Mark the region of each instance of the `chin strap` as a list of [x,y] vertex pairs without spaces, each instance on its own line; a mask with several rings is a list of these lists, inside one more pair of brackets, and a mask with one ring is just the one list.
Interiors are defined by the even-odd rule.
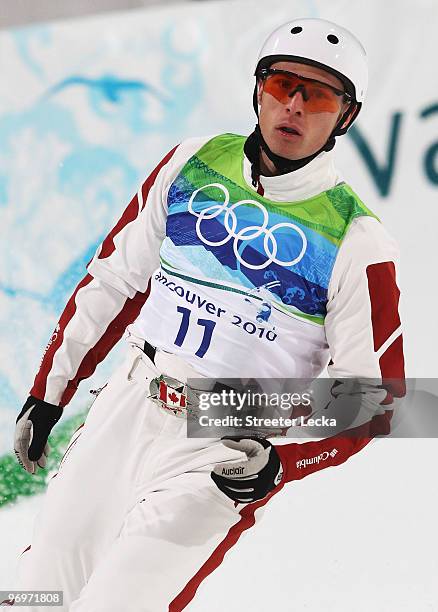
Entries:
[[262,149],[275,166],[279,174],[285,174],[299,169],[306,165],[316,157],[323,151],[330,151],[335,145],[335,137],[330,137],[322,148],[308,157],[296,160],[292,160],[277,155],[270,150],[262,135],[259,125],[257,124],[253,132],[248,136],[244,146],[244,153],[251,163],[251,174],[253,187],[257,187],[259,178],[261,174],[260,161],[260,153]]
[[[252,166],[251,168],[252,184],[256,188],[261,174],[260,165],[260,153],[262,148],[268,158],[272,161],[280,175],[295,171],[305,166],[322,152],[332,150],[336,143],[336,137],[345,134],[348,128],[353,122],[360,110],[360,105],[354,102],[353,114],[351,106],[347,109],[336,125],[326,143],[315,153],[307,157],[296,160],[292,160],[279,156],[272,152],[264,139],[260,129],[259,123],[257,123],[253,132],[247,139],[245,143],[244,151]],[[340,127],[351,112],[352,116],[348,126],[345,129]],[[258,111],[256,108],[256,113],[258,116]]]

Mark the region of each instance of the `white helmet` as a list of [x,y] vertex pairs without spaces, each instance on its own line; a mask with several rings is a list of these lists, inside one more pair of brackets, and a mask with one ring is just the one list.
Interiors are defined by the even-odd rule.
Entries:
[[262,48],[259,56],[255,74],[257,75],[260,69],[265,68],[277,61],[295,61],[325,69],[344,82],[345,90],[358,104],[359,109],[365,97],[368,80],[368,69],[366,52],[359,40],[348,30],[334,23],[319,18],[303,18],[286,23],[275,30],[268,38]]

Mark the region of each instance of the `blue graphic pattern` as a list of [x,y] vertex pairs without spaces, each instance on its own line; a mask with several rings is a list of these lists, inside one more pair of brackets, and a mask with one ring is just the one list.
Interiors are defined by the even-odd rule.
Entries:
[[[31,385],[43,350],[70,295],[86,271],[85,266],[138,187],[163,154],[177,143],[203,95],[203,75],[199,67],[199,48],[195,45],[190,53],[176,49],[180,25],[170,17],[155,33],[155,48],[148,48],[150,36],[143,39],[143,48],[133,46],[120,34],[120,45],[128,59],[127,68],[114,70],[112,57],[102,58],[102,42],[95,36],[96,43],[81,58],[79,71],[76,58],[66,56],[53,71],[53,58],[65,52],[56,25],[32,27],[9,33],[2,33],[15,47],[13,58],[21,79],[27,73],[26,96],[17,97],[17,101],[0,107],[0,213],[2,220],[0,290],[2,359],[0,363],[0,410],[18,411]],[[151,79],[145,69],[144,57],[157,60],[161,70]],[[75,400],[82,409],[90,387],[86,383]],[[118,356],[106,360],[102,372],[109,372]],[[132,65],[142,65],[137,74],[133,73]],[[13,77],[11,73],[11,90],[13,96]]]
[[[254,270],[241,264],[233,249],[234,239],[230,239],[220,246],[213,246],[201,241],[196,232],[197,217],[188,211],[188,201],[197,187],[191,184],[181,173],[170,187],[168,198],[168,206],[167,235],[171,242],[167,242],[163,255],[171,264],[179,247],[190,248],[190,259],[192,263],[196,261],[200,273],[210,278],[212,277],[211,260],[205,257],[206,252],[211,253],[219,264],[215,270],[218,282],[231,280],[250,289],[263,286],[267,281],[277,281],[269,290],[277,299],[287,306],[291,306],[308,315],[325,315],[328,283],[336,254],[337,248],[318,233],[295,220],[292,221],[305,234],[307,241],[306,253],[300,261],[292,266],[283,266],[272,262],[267,267]],[[275,233],[278,248],[276,256],[280,261],[291,261],[299,254],[303,244],[300,235],[290,227],[276,229]],[[265,233],[262,233],[248,241],[237,242],[238,254],[251,265],[260,266],[267,260],[264,244]],[[209,242],[222,242],[229,236],[224,211],[213,218],[205,217],[200,224],[203,237]],[[241,205],[235,209],[237,220],[235,234],[247,226],[261,226],[263,219],[263,215],[260,209],[247,205]],[[193,209],[197,214],[219,203],[202,192],[197,195],[193,203]],[[285,217],[278,213],[270,211],[268,229],[279,223],[291,221],[290,217]]]

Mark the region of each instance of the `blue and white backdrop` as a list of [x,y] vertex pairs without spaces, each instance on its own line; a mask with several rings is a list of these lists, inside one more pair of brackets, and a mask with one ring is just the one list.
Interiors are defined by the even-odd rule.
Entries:
[[[272,28],[294,17],[318,16],[335,21],[355,32],[369,52],[370,71],[369,96],[354,130],[337,143],[339,169],[369,207],[379,215],[400,244],[402,255],[402,315],[404,320],[407,373],[413,377],[437,377],[438,332],[433,309],[438,302],[435,268],[438,219],[438,80],[436,74],[438,8],[432,0],[409,2],[294,0],[237,0],[185,4],[35,26],[0,32],[0,455],[10,450],[15,417],[31,385],[43,349],[63,307],[98,244],[147,174],[166,152],[185,137],[226,131],[248,134],[256,121],[252,108],[253,71],[259,47]],[[421,483],[406,441],[394,440],[355,460],[355,464],[310,479],[273,508],[273,519],[259,533],[258,545],[267,546],[266,563],[284,565],[285,555],[293,554],[288,586],[271,570],[272,592],[259,588],[253,605],[283,605],[285,593],[290,593],[290,609],[335,610],[438,610],[430,582],[438,569],[423,547],[437,502],[425,480]],[[344,499],[353,482],[358,484],[353,496],[362,497],[364,514],[354,518],[330,513],[331,499]],[[361,590],[360,571],[371,571],[383,603],[376,606],[375,592],[365,590],[361,602],[349,607],[347,601]],[[415,441],[416,462],[430,463],[434,441]],[[365,519],[380,512],[388,530],[378,538]],[[98,387],[120,356],[117,348],[94,377]],[[77,394],[70,410],[84,407],[92,381]],[[340,551],[327,552],[332,528],[339,532]],[[352,532],[364,534],[362,557],[349,539]],[[5,576],[10,576],[14,545],[4,555]],[[311,572],[323,579],[325,594],[312,587]],[[307,543],[315,549],[316,529],[321,553],[317,560],[306,549]],[[221,600],[221,581],[212,577],[213,593]],[[250,572],[257,572],[256,553],[248,556]],[[1,511],[5,527],[18,516]],[[388,486],[392,488],[393,512],[388,512]],[[209,599],[208,610],[226,609],[215,604]],[[416,508],[415,496],[429,501]],[[383,541],[387,557],[378,558]],[[249,572],[244,590],[253,585]],[[237,601],[246,602],[242,591]],[[408,527],[415,525],[416,538]],[[351,556],[358,567],[347,563]],[[403,504],[409,496],[409,511]]]

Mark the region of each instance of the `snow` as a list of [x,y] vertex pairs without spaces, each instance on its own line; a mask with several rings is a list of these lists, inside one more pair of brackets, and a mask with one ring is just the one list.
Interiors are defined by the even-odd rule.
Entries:
[[[438,605],[435,587],[438,571],[436,518],[438,509],[438,495],[434,480],[436,445],[435,439],[380,439],[343,465],[322,471],[301,481],[292,483],[267,505],[263,517],[229,552],[220,568],[204,581],[195,599],[187,609],[191,612],[228,612],[277,610],[322,612],[437,612]],[[34,516],[40,507],[42,498],[37,496],[0,511],[0,538],[2,545],[0,564],[0,590],[13,587],[17,556],[29,544]]]

